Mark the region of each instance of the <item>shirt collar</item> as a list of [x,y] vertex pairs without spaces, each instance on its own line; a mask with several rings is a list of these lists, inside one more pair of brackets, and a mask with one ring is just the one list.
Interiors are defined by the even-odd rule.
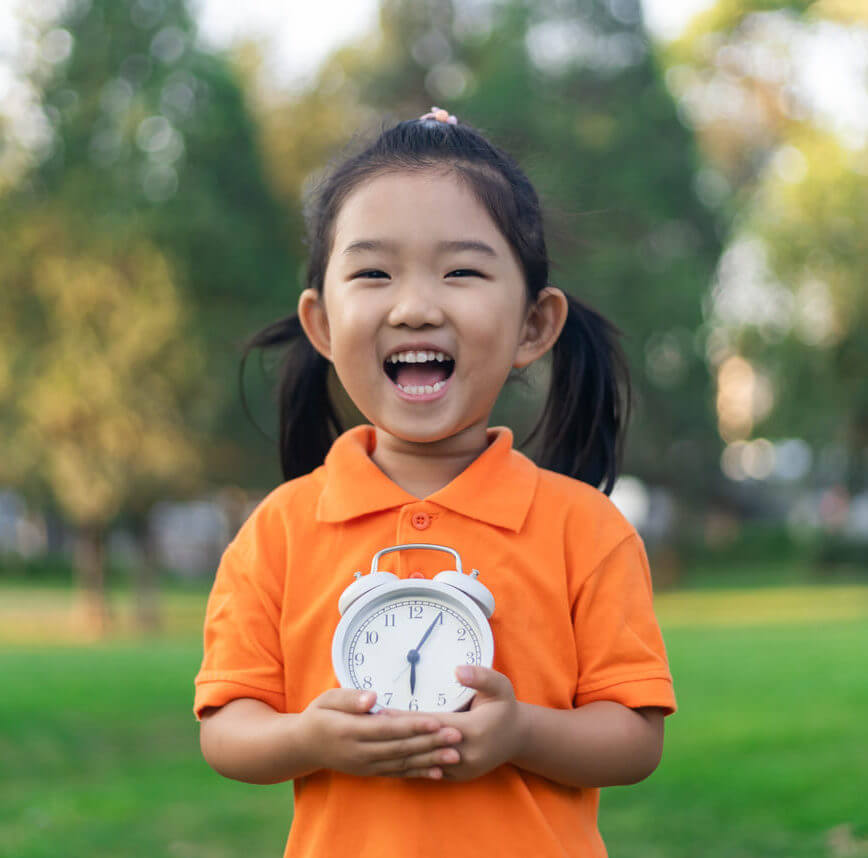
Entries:
[[[522,526],[533,499],[538,477],[537,467],[526,457],[512,448],[513,436],[511,430],[505,427],[491,427],[487,431],[490,446],[451,482],[424,500],[479,521],[518,532]],[[319,521],[338,522],[420,501],[395,483],[379,469],[370,457],[375,447],[375,432],[373,426],[361,425],[348,430],[335,440],[325,460],[325,484],[317,505],[316,516]]]

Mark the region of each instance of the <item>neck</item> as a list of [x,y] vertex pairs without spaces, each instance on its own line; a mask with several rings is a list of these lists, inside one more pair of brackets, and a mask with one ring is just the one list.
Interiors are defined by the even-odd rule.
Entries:
[[488,446],[486,426],[482,425],[440,441],[430,442],[413,442],[400,439],[377,427],[376,432],[376,447],[371,458],[390,479],[410,494],[421,499],[429,496],[445,486],[469,466]]

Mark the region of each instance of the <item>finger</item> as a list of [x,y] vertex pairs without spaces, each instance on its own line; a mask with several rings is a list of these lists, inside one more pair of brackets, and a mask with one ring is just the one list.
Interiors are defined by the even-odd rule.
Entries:
[[[406,709],[398,709],[384,706],[379,710],[378,714],[383,714],[392,717],[416,717],[421,713],[415,713],[411,712]],[[435,713],[423,713],[430,716]]]
[[424,737],[434,735],[440,731],[442,726],[437,719],[416,716],[412,717],[397,718],[379,717],[379,713],[374,717],[361,720],[356,726],[356,738],[362,742],[377,742],[409,739],[418,736]]
[[399,759],[385,760],[373,766],[374,773],[387,775],[394,774],[405,776],[410,772],[429,770],[436,768],[442,771],[447,767],[459,763],[461,759],[458,751],[453,748],[449,748],[410,755]]
[[323,708],[352,713],[365,712],[369,711],[376,701],[376,693],[372,691],[360,691],[355,689],[335,688],[325,692],[313,701],[314,705]]
[[420,778],[438,780],[442,780],[444,776],[443,770],[437,767],[429,768],[414,769],[401,772],[387,773],[383,774],[384,777],[397,778]]
[[[387,764],[391,770],[391,764],[423,754],[435,754],[446,751],[455,752],[454,746],[460,741],[460,733],[452,728],[436,733],[437,734],[419,735],[390,741],[372,742],[364,743],[363,750],[368,760],[375,763],[380,762]],[[454,753],[449,753],[443,760],[453,761]]]
[[485,695],[492,697],[509,697],[514,695],[511,682],[505,675],[492,669],[480,666],[460,665],[455,672],[456,677],[462,685],[475,689]]

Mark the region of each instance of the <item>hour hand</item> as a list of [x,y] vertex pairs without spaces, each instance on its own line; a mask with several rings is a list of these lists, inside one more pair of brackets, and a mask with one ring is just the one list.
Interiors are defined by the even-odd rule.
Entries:
[[417,649],[410,649],[407,654],[407,660],[410,664],[410,692],[412,696],[415,692],[416,672],[416,665],[418,662],[420,657]]

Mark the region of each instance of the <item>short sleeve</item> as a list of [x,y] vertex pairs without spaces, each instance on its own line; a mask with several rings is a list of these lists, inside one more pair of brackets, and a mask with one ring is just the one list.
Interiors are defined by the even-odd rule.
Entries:
[[634,532],[617,544],[597,566],[582,585],[575,605],[574,623],[579,669],[575,706],[580,706],[596,700],[611,700],[631,708],[660,707],[669,715],[676,710],[672,679],[663,640],[653,609],[652,584],[646,553],[640,537]]
[[285,711],[284,670],[279,629],[284,577],[279,548],[282,539],[255,511],[223,554],[207,604],[204,628],[204,655],[200,670],[195,679],[194,712],[198,720],[205,708],[222,706],[234,699],[245,697],[260,699],[279,711]]

